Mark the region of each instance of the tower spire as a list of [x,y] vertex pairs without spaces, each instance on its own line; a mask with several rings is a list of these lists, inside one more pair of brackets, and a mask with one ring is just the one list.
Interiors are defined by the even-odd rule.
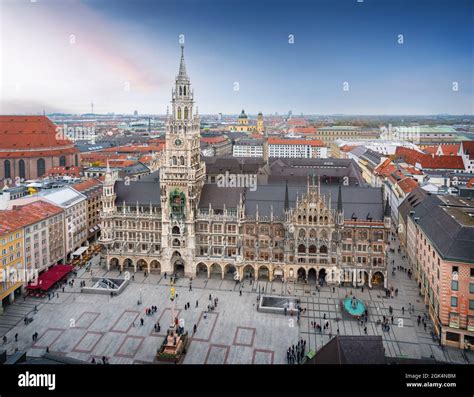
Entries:
[[286,180],[285,192],[284,205],[284,210],[287,211],[289,210],[289,201],[288,184]]
[[339,185],[338,194],[337,207],[337,211],[338,213],[342,213],[343,208],[342,205],[342,192],[341,185]]
[[179,70],[178,79],[188,79],[185,66],[184,53],[184,45],[181,45],[181,57]]

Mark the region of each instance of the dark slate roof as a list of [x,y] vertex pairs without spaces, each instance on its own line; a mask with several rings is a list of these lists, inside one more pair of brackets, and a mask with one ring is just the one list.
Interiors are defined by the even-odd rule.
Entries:
[[150,170],[147,166],[140,162],[135,163],[135,164],[125,167],[121,170],[122,173],[126,175],[133,175],[145,173],[150,171]]
[[217,174],[224,173],[227,171],[230,173],[257,173],[261,167],[263,167],[265,163],[262,158],[243,158],[228,156],[211,156],[209,157],[203,157],[202,159],[206,164],[206,170],[207,174]]
[[216,184],[205,184],[202,191],[199,204],[199,208],[208,208],[210,202],[213,208],[218,209],[223,209],[225,203],[225,208],[237,208],[240,198],[240,194],[244,194],[245,189],[236,187],[221,187]]
[[319,350],[313,358],[306,363],[310,364],[385,364],[385,354],[383,344],[383,340],[381,336],[364,336],[337,336],[331,340]]
[[278,159],[272,158],[269,163],[270,171],[269,182],[280,182],[288,180],[300,183],[306,183],[308,175],[320,176],[323,182],[336,182],[342,182],[344,177],[349,177],[349,184],[366,185],[359,167],[354,160],[348,159],[304,159],[282,158]]
[[115,183],[116,201],[116,205],[122,205],[124,201],[128,205],[134,205],[138,204],[144,206],[152,204],[154,206],[160,206],[160,194],[159,170],[143,177],[137,181],[130,181],[127,186],[125,181],[118,181]]
[[415,213],[411,216],[417,223],[433,244],[443,259],[447,260],[474,263],[474,219],[469,216],[469,213],[474,216],[474,206],[467,200],[459,199],[453,196],[441,197],[432,194],[428,194],[425,199],[418,204],[414,209]]
[[360,157],[367,160],[372,166],[376,166],[379,165],[382,159],[382,154],[373,150],[369,149],[367,149],[365,153],[362,155]]
[[367,152],[368,149],[364,146],[358,146],[356,147],[350,151],[350,153],[358,157],[360,157]]
[[410,211],[414,210],[417,205],[426,197],[428,193],[425,190],[418,186],[412,191],[398,207],[399,217],[400,215],[406,224],[408,215]]
[[[381,188],[352,186],[342,186],[341,190],[342,194],[342,206],[345,219],[351,219],[354,214],[359,220],[366,219],[368,215],[374,220],[383,220],[383,216],[384,210],[382,192]],[[269,216],[271,211],[271,206],[273,206],[273,212],[274,216],[284,216],[285,192],[285,182],[281,183],[273,183],[266,185],[258,185],[256,190],[253,192],[247,189],[245,197],[245,204],[246,214],[254,216],[258,205],[259,216]],[[300,198],[307,190],[307,184],[292,184],[290,179],[288,187],[288,195],[290,208],[295,208],[297,191]],[[321,184],[321,194],[325,196],[327,201],[331,193],[331,208],[336,209],[338,197],[339,185],[329,185]]]

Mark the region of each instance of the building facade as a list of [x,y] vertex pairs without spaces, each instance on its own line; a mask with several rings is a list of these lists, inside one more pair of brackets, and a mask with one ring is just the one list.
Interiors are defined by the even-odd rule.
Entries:
[[413,266],[416,279],[425,303],[429,309],[429,315],[434,325],[434,331],[443,345],[474,349],[474,258],[473,254],[474,240],[474,207],[466,200],[452,196],[443,196],[428,195],[415,201],[407,217],[407,254]]
[[2,134],[0,141],[0,184],[4,185],[4,181],[9,181],[9,186],[17,179],[25,180],[38,178],[46,175],[51,168],[58,166],[78,166],[78,155],[79,151],[67,137],[64,132],[45,116],[0,116],[0,130]]
[[[390,225],[390,217],[382,197],[382,189],[359,185],[361,179],[357,169],[346,160],[339,161],[338,166],[313,158],[293,160],[246,159],[224,158],[201,160],[199,120],[193,109],[193,97],[182,54],[178,74],[172,96],[172,111],[166,123],[166,147],[160,170],[137,181],[130,182],[117,180],[109,169],[104,182],[101,241],[103,245],[103,257],[108,267],[132,271],[162,272],[240,280],[247,278],[298,280],[336,284],[344,282],[354,285],[385,286],[387,281],[386,250]],[[229,183],[221,183],[224,172]]]

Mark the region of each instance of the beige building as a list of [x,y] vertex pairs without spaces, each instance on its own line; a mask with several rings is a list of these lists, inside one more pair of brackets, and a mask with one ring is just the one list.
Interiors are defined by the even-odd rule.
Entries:
[[315,158],[297,159],[212,158],[200,159],[199,119],[193,109],[193,96],[182,58],[172,97],[172,111],[166,123],[166,147],[160,170],[137,181],[120,181],[108,169],[104,185],[101,241],[103,245],[103,257],[109,267],[132,271],[164,272],[196,277],[214,277],[241,280],[248,278],[298,280],[336,284],[345,282],[354,285],[385,286],[387,280],[386,249],[390,224],[390,214],[383,200],[380,188],[362,187],[360,176],[350,160],[330,161]]

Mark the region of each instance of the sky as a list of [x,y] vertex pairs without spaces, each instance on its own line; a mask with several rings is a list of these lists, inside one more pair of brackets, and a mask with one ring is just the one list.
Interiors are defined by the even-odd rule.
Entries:
[[195,100],[201,114],[238,114],[242,108],[249,114],[285,114],[290,110],[295,114],[361,114],[369,115],[392,114],[474,114],[474,1],[468,0],[190,0],[0,0],[0,114],[33,114],[63,112],[80,114],[89,112],[104,113],[164,114],[171,97],[171,90],[179,67],[180,41],[184,36],[186,65],[195,94]]

